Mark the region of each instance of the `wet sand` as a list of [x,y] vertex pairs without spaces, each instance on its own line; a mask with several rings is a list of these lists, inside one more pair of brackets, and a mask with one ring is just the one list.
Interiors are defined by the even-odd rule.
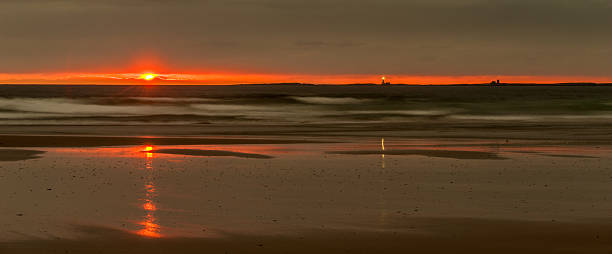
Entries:
[[264,154],[245,153],[228,151],[216,150],[209,150],[187,149],[161,149],[157,150],[145,151],[149,153],[174,154],[177,155],[202,156],[214,157],[219,156],[227,156],[243,158],[247,158],[268,159],[273,158],[272,156],[262,155]]
[[32,150],[9,149],[0,149],[0,161],[16,161],[32,159],[40,158],[42,154],[46,153],[44,151]]
[[612,224],[608,221],[586,222],[520,221],[452,218],[419,218],[398,222],[394,228],[380,231],[315,230],[292,235],[253,235],[225,234],[219,237],[203,238],[180,238],[146,239],[120,230],[87,226],[76,227],[87,236],[80,239],[38,239],[8,243],[0,243],[0,252],[5,253],[195,253],[211,252],[216,253],[588,253],[608,253],[612,248]]
[[507,158],[498,156],[496,153],[476,151],[448,150],[417,150],[413,149],[409,150],[407,149],[405,150],[367,150],[345,151],[330,151],[326,153],[331,154],[361,155],[417,155],[430,157],[447,158],[459,159],[480,160],[502,160]]
[[567,158],[580,158],[591,159],[595,159],[599,158],[599,157],[583,155],[562,154],[548,154],[530,151],[516,151],[516,153],[533,154],[544,156],[554,157]]
[[382,148],[380,133],[331,136],[268,135],[258,136],[166,136],[158,137],[10,134],[0,135],[0,147],[40,147],[40,150],[0,149],[1,157],[2,151],[22,160],[0,161],[0,253],[383,253],[608,253],[612,248],[611,194],[612,147],[601,140],[551,139],[531,133],[533,139],[515,140],[488,138],[426,138],[414,139],[399,137],[411,133],[391,131]]
[[[5,125],[0,127],[1,138],[9,138],[4,136],[19,135],[42,136],[116,136],[139,137],[171,137],[176,138],[187,137],[214,136],[227,138],[244,136],[249,137],[260,137],[266,139],[281,137],[288,139],[309,142],[320,139],[333,140],[340,138],[380,137],[391,137],[411,139],[471,139],[510,140],[509,145],[513,145],[513,141],[520,140],[536,141],[569,145],[612,144],[612,125],[609,120],[576,122],[570,121],[535,122],[525,121],[475,121],[445,120],[441,123],[437,120],[420,119],[413,121],[407,121],[328,123],[279,124],[257,122],[236,124],[226,123],[219,123],[203,125],[110,125],[106,126],[94,125]],[[126,146],[135,142],[125,142]],[[72,143],[79,146],[78,141]]]

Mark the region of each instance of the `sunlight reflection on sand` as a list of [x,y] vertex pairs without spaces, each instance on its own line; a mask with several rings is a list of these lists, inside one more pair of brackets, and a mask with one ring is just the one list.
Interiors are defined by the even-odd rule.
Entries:
[[145,166],[146,174],[145,193],[145,197],[146,198],[142,199],[143,203],[142,207],[145,213],[143,221],[137,223],[143,227],[143,228],[136,232],[138,235],[157,238],[162,237],[160,224],[157,224],[157,219],[155,216],[155,212],[157,211],[157,207],[155,203],[155,198],[157,195],[154,181],[153,180],[153,153],[145,152],[153,150],[152,146],[147,146],[144,148],[146,159]]

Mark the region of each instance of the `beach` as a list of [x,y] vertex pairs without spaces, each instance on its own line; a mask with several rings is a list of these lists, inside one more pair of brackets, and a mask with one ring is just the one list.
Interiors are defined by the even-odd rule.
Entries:
[[509,254],[612,254],[612,35],[612,0],[84,0],[0,0],[0,254],[109,254],[258,253],[333,254],[344,253]]
[[608,253],[612,248],[612,230],[609,212],[612,208],[612,134],[609,121],[611,87],[513,87],[401,87],[397,88],[341,87],[187,87],[174,90],[174,94],[137,87],[103,87],[92,89],[69,85],[70,94],[47,94],[48,87],[2,87],[5,97],[0,98],[0,201],[0,253],[251,253],[444,253]]

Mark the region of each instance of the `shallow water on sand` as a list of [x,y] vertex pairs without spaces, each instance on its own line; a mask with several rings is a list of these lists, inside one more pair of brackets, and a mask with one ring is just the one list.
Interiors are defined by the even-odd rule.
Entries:
[[606,218],[612,208],[612,165],[611,146],[550,145],[531,141],[482,140],[472,139],[457,140],[381,138],[338,138],[335,143],[297,144],[134,146],[87,148],[36,148],[46,152],[39,158],[17,161],[0,161],[0,240],[39,238],[78,238],[82,232],[75,229],[79,226],[97,226],[125,231],[131,234],[154,238],[177,237],[218,237],[226,233],[263,235],[296,234],[315,229],[371,231],[412,231],[411,227],[400,227],[398,223],[411,218],[480,218],[545,221],[576,221]]

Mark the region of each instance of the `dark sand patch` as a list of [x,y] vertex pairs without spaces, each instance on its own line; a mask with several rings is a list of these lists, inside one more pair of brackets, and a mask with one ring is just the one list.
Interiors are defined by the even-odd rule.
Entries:
[[160,150],[145,151],[152,153],[173,154],[177,155],[200,156],[227,156],[245,158],[268,159],[273,157],[271,156],[259,154],[228,151],[218,150],[212,150],[190,149],[158,149]]
[[521,221],[451,218],[414,218],[399,221],[391,228],[383,228],[376,230],[342,230],[320,229],[287,235],[277,234],[250,235],[238,234],[222,234],[216,237],[204,238],[143,238],[124,231],[106,228],[84,226],[77,228],[84,236],[78,239],[36,239],[8,242],[0,242],[0,253],[135,253],[325,253],[506,253],[608,253],[612,248],[612,224],[608,222],[566,222],[544,221]]
[[600,157],[590,156],[580,155],[576,155],[558,154],[539,154],[539,155],[551,157],[569,158],[578,158],[593,159],[597,159]]
[[45,153],[45,151],[31,150],[9,149],[0,149],[0,161],[18,161],[32,159],[41,158],[41,156],[40,155]]
[[325,153],[332,154],[359,155],[417,155],[431,157],[462,159],[489,160],[501,160],[506,158],[498,156],[496,153],[477,151],[446,150],[424,150],[410,149],[408,150],[388,150],[384,151],[378,150],[367,150],[345,151],[330,151]]
[[176,137],[128,137],[106,136],[77,136],[35,135],[0,135],[0,147],[88,147],[111,146],[153,145],[201,145],[224,144],[289,144],[312,143],[322,143],[305,139],[300,140],[296,139],[272,139],[228,138],[202,138]]
[[594,159],[599,159],[600,157],[591,156],[583,155],[562,154],[549,154],[541,152],[531,151],[514,151],[514,153],[531,154],[550,157],[567,158],[575,158]]
[[509,152],[514,153],[529,154],[538,154],[541,152],[531,151],[511,151]]

